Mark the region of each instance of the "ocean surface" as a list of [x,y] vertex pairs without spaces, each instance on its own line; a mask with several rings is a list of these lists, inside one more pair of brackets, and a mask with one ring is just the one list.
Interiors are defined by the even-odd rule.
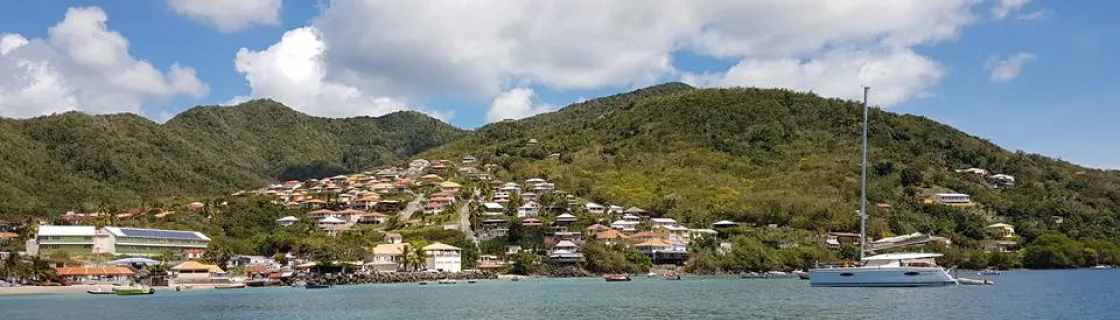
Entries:
[[430,285],[406,284],[340,286],[319,290],[285,287],[177,292],[162,291],[150,296],[71,295],[0,297],[0,319],[162,319],[169,320],[222,319],[568,319],[1016,319],[1120,319],[1120,269],[1107,270],[1017,271],[986,277],[997,282],[995,286],[963,286],[928,288],[813,288],[805,281],[794,279],[742,279],[727,277],[687,277],[679,282],[639,277],[630,282],[606,282],[600,279],[525,279],[521,281],[489,280],[474,284]]

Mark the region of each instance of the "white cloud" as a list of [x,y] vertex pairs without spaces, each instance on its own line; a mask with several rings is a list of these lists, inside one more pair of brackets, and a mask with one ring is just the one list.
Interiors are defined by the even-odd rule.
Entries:
[[280,13],[282,6],[282,0],[168,0],[168,4],[176,13],[198,21],[210,24],[222,32],[235,32],[249,27],[253,25],[277,25],[280,21]]
[[[317,116],[332,117],[341,117],[363,115],[375,116],[395,111],[412,109],[401,100],[389,97],[372,95],[348,84],[327,79],[327,71],[322,60],[325,47],[315,27],[304,27],[286,32],[279,42],[264,50],[254,51],[244,48],[240,49],[236,56],[235,63],[236,69],[245,76],[252,91],[248,97],[235,97],[226,104],[238,103],[252,98],[271,98],[302,112]],[[442,112],[445,117],[450,115]]]
[[1035,54],[1027,52],[1020,52],[1002,59],[998,57],[994,56],[988,59],[985,63],[985,69],[990,70],[990,80],[993,82],[1002,82],[1011,80],[1017,78],[1020,74],[1022,69],[1026,64],[1038,60]]
[[811,90],[823,96],[857,98],[862,96],[862,85],[872,87],[876,104],[888,106],[902,102],[912,97],[926,95],[942,76],[943,72],[937,63],[908,50],[855,51],[837,50],[809,60],[802,60],[787,58],[765,59],[743,59],[726,72],[702,74],[687,74],[682,77],[684,82],[703,87],[712,86],[722,87],[733,86],[768,87],[785,88],[804,91]]
[[17,34],[0,35],[0,116],[19,118],[75,110],[91,113],[139,112],[143,103],[153,99],[165,99],[180,95],[204,96],[209,88],[198,79],[193,69],[174,64],[164,73],[147,62],[133,58],[128,52],[129,42],[120,34],[107,28],[107,15],[98,7],[68,8],[63,20],[49,29],[47,39],[29,39]]
[[[534,89],[547,88],[555,91],[638,87],[672,79],[680,79],[706,86],[736,86],[785,87],[814,91],[827,96],[853,97],[859,94],[859,85],[874,86],[880,103],[890,105],[929,94],[944,74],[941,65],[910,48],[951,40],[976,20],[972,10],[981,0],[899,1],[863,0],[836,1],[820,0],[772,1],[669,0],[654,2],[635,0],[599,1],[441,1],[409,2],[378,0],[334,0],[306,27],[288,31],[279,42],[262,51],[240,50],[236,60],[237,70],[246,76],[253,93],[235,100],[270,97],[308,113],[323,116],[374,114],[409,108],[408,101],[422,101],[434,96],[493,102],[485,120],[491,121],[528,116],[553,108],[534,102]],[[672,58],[674,52],[686,50],[702,55],[739,60],[735,66],[722,72],[694,74],[677,70]]]
[[[854,76],[873,85],[882,80],[885,92],[896,92],[891,100],[898,102],[922,95],[936,85],[943,72],[938,64],[910,50],[912,46],[951,40],[976,19],[970,10],[980,0],[898,1],[864,0],[838,1],[788,1],[752,0],[731,2],[711,0],[670,0],[653,2],[633,0],[603,1],[578,0],[557,2],[547,1],[418,2],[334,0],[312,23],[325,47],[322,60],[325,78],[371,94],[419,98],[431,93],[488,100],[512,88],[546,87],[554,90],[593,89],[642,86],[670,79],[700,77],[678,71],[671,58],[676,50],[690,50],[702,55],[743,60],[735,73],[748,66],[780,67],[792,63],[799,68],[842,70],[847,73],[810,80],[811,69],[758,75],[707,74],[702,77],[723,80],[704,83],[722,85],[749,84],[759,86],[792,86],[847,96],[839,87],[850,84]],[[836,57],[854,57],[858,60],[845,60]],[[889,67],[891,74],[878,72]]]
[[997,4],[991,9],[991,15],[994,20],[1003,20],[1007,18],[1011,13],[1016,11],[1020,9],[1030,2],[1030,0],[998,0]]
[[533,101],[536,95],[533,89],[529,88],[515,88],[498,95],[492,103],[486,117],[486,122],[495,122],[510,119],[519,119],[528,117],[545,112],[552,111],[555,107],[545,104],[538,104],[534,105]]

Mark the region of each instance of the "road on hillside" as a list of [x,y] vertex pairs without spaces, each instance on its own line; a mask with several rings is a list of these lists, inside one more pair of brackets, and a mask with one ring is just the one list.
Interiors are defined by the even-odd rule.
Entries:
[[412,215],[421,208],[421,203],[425,197],[420,194],[416,194],[414,199],[407,204],[404,210],[400,211],[398,217],[398,221],[402,223],[407,223],[408,220],[410,220]]
[[471,228],[471,224],[470,219],[471,214],[469,209],[471,203],[477,201],[475,200],[481,196],[480,190],[476,188],[473,193],[474,193],[474,199],[469,200],[461,206],[459,214],[460,214],[460,230],[466,234],[473,242],[477,243],[478,239]]

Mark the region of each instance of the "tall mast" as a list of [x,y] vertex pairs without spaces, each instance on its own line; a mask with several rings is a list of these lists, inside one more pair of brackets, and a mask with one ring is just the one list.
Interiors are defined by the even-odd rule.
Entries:
[[862,141],[861,168],[860,221],[860,259],[861,263],[865,255],[867,238],[866,231],[866,223],[867,219],[866,206],[867,163],[868,143],[868,94],[870,87],[864,85],[863,116]]

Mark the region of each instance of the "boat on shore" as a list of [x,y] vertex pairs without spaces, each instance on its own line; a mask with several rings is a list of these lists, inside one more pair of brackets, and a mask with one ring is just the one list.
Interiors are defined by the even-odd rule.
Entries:
[[608,282],[621,282],[630,281],[632,280],[630,276],[629,275],[621,274],[605,274],[607,275],[603,275],[604,280]]

